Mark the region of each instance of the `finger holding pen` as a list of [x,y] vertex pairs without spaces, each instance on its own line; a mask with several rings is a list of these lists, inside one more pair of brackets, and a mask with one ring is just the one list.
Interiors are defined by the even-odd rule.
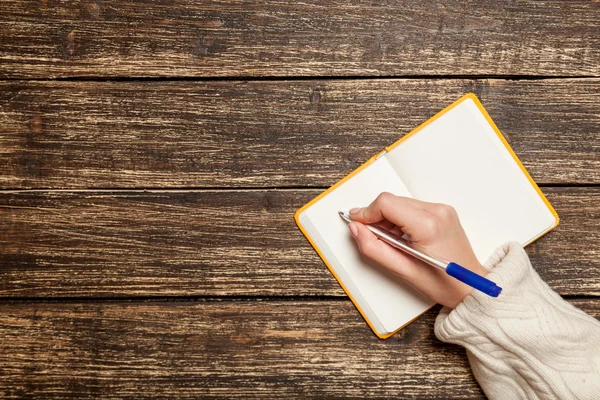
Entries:
[[[456,213],[451,207],[442,204],[430,203],[382,192],[373,203],[367,207],[351,210],[349,215],[354,222],[349,224],[349,229],[356,241],[362,254],[396,273],[408,283],[426,296],[439,303],[453,308],[474,289],[456,279],[461,279],[472,284],[471,278],[475,278],[475,283],[482,283],[476,279],[486,276],[487,271],[477,260]],[[460,275],[455,278],[449,275],[443,270],[437,269],[389,245],[375,235],[366,225],[383,224],[389,227],[391,222],[398,230],[407,234],[411,242],[427,253],[441,255],[445,258],[453,261],[458,269],[448,271]],[[474,277],[470,271],[478,275]]]

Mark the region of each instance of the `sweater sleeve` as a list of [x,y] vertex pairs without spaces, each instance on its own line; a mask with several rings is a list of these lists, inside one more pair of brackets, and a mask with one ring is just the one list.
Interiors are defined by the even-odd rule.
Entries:
[[526,253],[518,243],[507,243],[495,251],[485,266],[490,272],[487,277],[504,288],[499,297],[493,298],[477,291],[469,295],[453,310],[443,307],[435,321],[435,334],[441,341],[458,344],[466,348],[469,361],[475,377],[488,397],[492,399],[600,399],[600,322],[565,301],[546,284],[533,269]]

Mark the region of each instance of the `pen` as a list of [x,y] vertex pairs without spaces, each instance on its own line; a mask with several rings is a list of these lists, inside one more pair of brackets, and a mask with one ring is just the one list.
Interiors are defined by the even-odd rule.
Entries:
[[[498,297],[502,289],[493,282],[463,267],[456,263],[448,261],[440,257],[428,254],[419,246],[409,242],[398,236],[384,230],[371,225],[364,224],[373,234],[386,243],[426,263],[443,270],[449,275],[470,286],[492,297]],[[341,218],[348,223],[353,222],[349,214],[339,211]]]

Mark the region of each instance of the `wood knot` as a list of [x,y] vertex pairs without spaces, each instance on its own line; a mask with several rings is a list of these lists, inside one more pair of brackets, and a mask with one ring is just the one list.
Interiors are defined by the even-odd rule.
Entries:
[[234,333],[230,335],[230,340],[238,344],[245,345],[252,344],[256,340],[252,338],[249,335],[241,333]]
[[26,161],[25,165],[25,169],[26,169],[28,175],[33,176],[40,176],[41,168],[40,169],[41,166],[39,161],[34,159],[31,159]]
[[199,32],[196,40],[195,45],[194,54],[200,56],[205,56],[225,51],[227,46],[218,43],[212,35],[207,32]]
[[95,18],[99,18],[102,12],[102,3],[99,1],[95,2],[94,2],[86,4],[85,7],[87,11],[91,16]]
[[18,162],[19,166],[20,174],[25,177],[31,177],[35,178],[41,176],[41,163],[36,159],[31,158],[26,154],[22,154],[19,158]]
[[309,99],[310,107],[316,110],[320,110],[325,105],[326,95],[326,85],[321,83],[317,83],[319,84],[311,85],[310,88]]
[[42,133],[43,129],[43,125],[42,120],[40,115],[38,114],[30,120],[28,124],[29,130],[29,132],[33,135],[38,135]]
[[313,89],[310,94],[309,96],[309,100],[311,104],[316,104],[320,103],[321,99],[321,94],[319,90],[317,89]]
[[63,43],[63,55],[65,59],[66,59],[71,56],[75,53],[75,47],[76,31],[72,30],[67,36]]
[[273,206],[272,201],[270,194],[268,192],[264,194],[261,199],[261,206],[263,211],[268,212],[271,210]]
[[472,85],[471,90],[478,98],[482,100],[487,96],[489,89],[489,81],[487,80],[477,80],[472,83]]

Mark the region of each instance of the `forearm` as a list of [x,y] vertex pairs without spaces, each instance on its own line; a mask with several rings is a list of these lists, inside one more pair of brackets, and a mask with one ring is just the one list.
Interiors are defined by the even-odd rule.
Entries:
[[500,247],[485,266],[492,271],[487,276],[504,288],[499,298],[492,298],[476,291],[468,296],[453,310],[443,308],[436,320],[435,329],[436,336],[442,341],[459,344],[465,347],[476,379],[490,398],[581,398],[588,399],[600,397],[600,322],[569,304],[549,288],[533,269],[526,254],[520,245],[513,243]]

